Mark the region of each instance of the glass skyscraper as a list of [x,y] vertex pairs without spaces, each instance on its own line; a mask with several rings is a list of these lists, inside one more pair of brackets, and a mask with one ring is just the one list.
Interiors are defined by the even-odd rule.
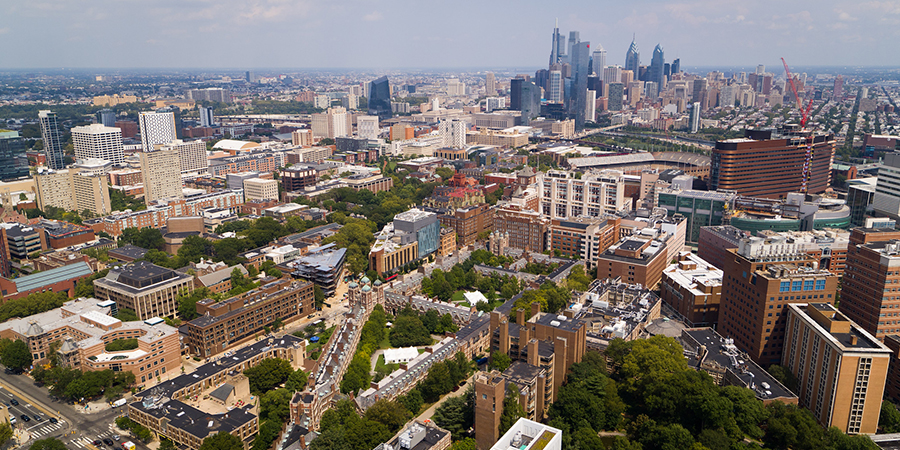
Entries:
[[368,90],[368,115],[379,116],[379,120],[386,120],[392,118],[391,98],[391,94],[389,82],[387,77],[383,76],[369,83]]
[[590,69],[590,43],[587,41],[582,41],[572,46],[572,53],[569,58],[572,64],[572,73],[571,92],[567,92],[566,96],[568,100],[567,105],[570,116],[574,118],[576,132],[583,131],[584,127],[585,119],[587,88],[587,81]]
[[57,170],[65,168],[64,154],[59,127],[57,114],[47,110],[42,110],[38,112],[41,126],[43,149],[46,156],[46,161],[47,167]]
[[627,52],[626,57],[624,70],[632,70],[634,74],[634,78],[638,79],[639,75],[640,61],[640,53],[637,45],[635,41],[633,40]]
[[661,90],[665,83],[664,64],[665,66],[663,49],[658,44],[654,49],[650,67],[648,69],[648,76],[646,81],[648,81],[656,83],[656,89],[653,93],[648,90],[647,95],[655,98],[659,94],[659,90]]
[[7,181],[29,176],[29,167],[24,144],[17,131],[0,130],[0,180]]

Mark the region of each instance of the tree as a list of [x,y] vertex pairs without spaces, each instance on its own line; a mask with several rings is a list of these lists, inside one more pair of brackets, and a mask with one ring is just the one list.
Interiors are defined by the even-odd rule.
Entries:
[[576,264],[570,271],[570,272],[566,279],[566,283],[569,288],[574,290],[583,292],[587,290],[591,280],[585,273],[582,265]]
[[475,440],[471,438],[464,438],[453,443],[449,450],[476,450],[477,446]]
[[309,374],[301,369],[298,369],[289,375],[287,380],[285,383],[285,388],[291,392],[298,392],[303,390],[308,382],[308,378]]
[[276,389],[266,392],[260,399],[260,417],[264,420],[271,420],[277,423],[283,423],[290,415],[290,402],[293,392],[286,389]]
[[408,392],[404,395],[398,397],[397,401],[403,405],[409,411],[415,416],[417,415],[421,407],[424,402],[421,392],[417,389],[414,388]]
[[900,432],[900,411],[898,411],[895,405],[889,401],[883,400],[881,405],[881,409],[879,421],[879,427],[881,428],[881,432],[886,433],[895,433]]
[[419,318],[415,315],[404,314],[397,316],[390,331],[390,342],[393,347],[402,347],[428,345],[432,343],[432,339],[428,330]]
[[795,375],[788,369],[780,365],[775,364],[770,366],[767,371],[776,379],[783,384],[790,390],[793,392],[798,392],[799,388],[799,381]]
[[511,364],[511,358],[506,354],[500,351],[494,351],[491,355],[489,367],[492,369],[497,370],[501,372],[505,371]]
[[45,438],[47,439],[36,440],[29,448],[29,450],[66,450],[64,443],[59,440],[55,438]]
[[386,400],[382,399],[377,401],[366,409],[364,417],[368,420],[378,422],[385,425],[393,433],[400,429],[409,419],[411,415],[409,411],[399,402]]
[[436,410],[432,418],[437,425],[451,432],[454,440],[461,439],[468,430],[473,426],[474,416],[474,389],[470,386],[464,395],[460,396],[447,398]]
[[0,426],[0,446],[4,446],[13,436],[13,431],[11,425],[8,423],[2,423]]
[[500,419],[499,433],[502,435],[512,427],[519,418],[525,417],[524,407],[519,402],[520,391],[514,383],[510,383],[507,385],[506,394],[503,403],[503,410]]
[[243,450],[244,448],[242,441],[233,435],[225,432],[219,432],[204,439],[203,442],[199,448],[201,450]]
[[289,361],[277,358],[265,358],[256,366],[245,370],[244,375],[248,377],[251,392],[257,395],[260,395],[285,382],[293,371]]
[[27,344],[24,341],[16,340],[4,347],[2,354],[0,354],[0,362],[8,368],[16,370],[21,370],[30,366],[32,362],[32,354]]
[[159,450],[176,450],[176,448],[174,444],[171,440],[164,438],[163,437],[160,441],[160,445],[158,449]]
[[315,306],[319,308],[324,304],[326,297],[323,291],[319,285],[314,285],[314,294]]

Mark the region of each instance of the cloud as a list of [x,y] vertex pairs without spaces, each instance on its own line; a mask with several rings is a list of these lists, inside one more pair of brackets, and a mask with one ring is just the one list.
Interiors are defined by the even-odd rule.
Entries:
[[379,21],[383,19],[383,16],[381,12],[377,11],[370,13],[363,16],[363,20],[366,21],[370,22]]
[[838,20],[841,21],[845,22],[856,21],[859,19],[858,18],[852,16],[848,13],[840,9],[836,8],[834,11],[838,14]]

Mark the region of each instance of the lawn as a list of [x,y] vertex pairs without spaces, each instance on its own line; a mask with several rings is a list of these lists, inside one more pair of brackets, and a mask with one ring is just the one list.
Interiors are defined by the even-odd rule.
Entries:
[[385,364],[384,354],[379,354],[374,370],[378,373],[379,369],[383,370],[386,368],[391,369],[385,373],[391,373],[399,368],[399,364]]
[[464,293],[465,292],[461,290],[456,292],[452,295],[451,300],[456,302],[463,301],[465,300]]

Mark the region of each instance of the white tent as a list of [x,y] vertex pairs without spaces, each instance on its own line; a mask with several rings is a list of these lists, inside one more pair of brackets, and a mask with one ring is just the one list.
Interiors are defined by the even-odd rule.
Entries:
[[464,298],[470,305],[474,305],[480,302],[488,302],[488,299],[479,291],[472,292],[468,292],[464,293]]
[[385,364],[405,363],[410,361],[419,355],[417,347],[404,347],[406,348],[386,349],[384,353]]

